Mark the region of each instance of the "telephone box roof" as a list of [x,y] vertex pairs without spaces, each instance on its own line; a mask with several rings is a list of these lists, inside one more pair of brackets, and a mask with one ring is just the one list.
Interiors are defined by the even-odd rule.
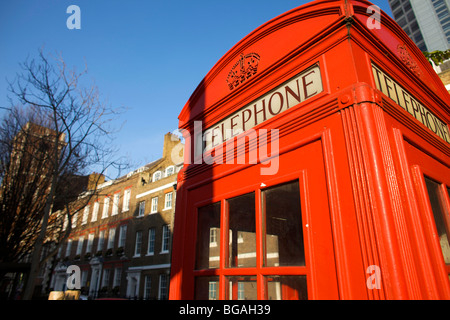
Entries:
[[[234,45],[211,69],[200,83],[187,102],[179,115],[179,128],[189,128],[194,120],[201,120],[207,125],[216,122],[222,117],[232,112],[233,106],[240,107],[243,102],[248,102],[277,84],[278,70],[289,63],[294,71],[313,63],[318,56],[326,53],[338,44],[347,41],[355,43],[379,61],[390,60],[391,65],[395,65],[395,75],[402,77],[408,76],[417,88],[412,91],[428,91],[424,98],[432,98],[434,105],[428,106],[435,114],[448,123],[450,118],[448,108],[450,97],[442,82],[420,50],[394,20],[370,2],[363,0],[316,0],[291,10],[263,24]],[[387,62],[385,67],[390,68]],[[341,57],[345,59],[352,57]]]

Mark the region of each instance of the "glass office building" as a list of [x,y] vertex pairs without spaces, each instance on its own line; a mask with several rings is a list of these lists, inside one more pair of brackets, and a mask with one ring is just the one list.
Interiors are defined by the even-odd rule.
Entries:
[[450,49],[450,0],[388,0],[395,20],[405,31],[420,49],[422,51],[427,51],[431,52],[437,50],[445,51],[444,50]]

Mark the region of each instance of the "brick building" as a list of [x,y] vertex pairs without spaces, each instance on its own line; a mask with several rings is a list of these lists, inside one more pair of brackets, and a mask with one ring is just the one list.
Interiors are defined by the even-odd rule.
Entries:
[[[61,291],[66,289],[67,269],[68,265],[78,265],[81,270],[81,292],[90,298],[105,297],[123,297],[135,299],[167,299],[168,293],[171,256],[171,243],[174,217],[177,174],[182,165],[175,158],[182,159],[183,146],[178,138],[169,133],[164,136],[163,157],[115,180],[105,182],[98,186],[94,198],[72,218],[72,231],[65,244],[62,245],[57,255],[57,262],[50,284],[51,290]],[[79,202],[89,194],[80,194]]]

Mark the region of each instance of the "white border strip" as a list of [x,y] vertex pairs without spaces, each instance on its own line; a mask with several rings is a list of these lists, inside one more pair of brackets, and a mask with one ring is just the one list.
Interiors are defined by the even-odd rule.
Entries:
[[155,192],[160,191],[169,187],[173,187],[173,185],[177,182],[172,182],[167,184],[154,189],[152,189],[143,193],[136,195],[136,199],[143,197],[147,195]]

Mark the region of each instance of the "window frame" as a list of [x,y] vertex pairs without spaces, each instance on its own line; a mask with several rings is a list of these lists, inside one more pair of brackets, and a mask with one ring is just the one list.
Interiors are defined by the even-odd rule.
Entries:
[[83,225],[87,224],[90,210],[90,204],[87,204],[84,209],[82,219],[81,225]]
[[118,247],[121,248],[119,247],[125,248],[126,242],[127,224],[122,224],[124,225],[120,225],[119,230],[119,234]]
[[[142,253],[143,235],[141,230],[137,231],[136,232],[135,236],[135,240],[134,253],[133,258],[140,257]],[[138,253],[138,249],[139,247],[139,251]]]
[[123,200],[122,211],[123,212],[129,211],[129,207],[131,196],[131,188],[127,188],[126,190],[125,188]]
[[[168,177],[174,174],[175,172],[175,166],[173,165],[170,166],[165,169],[165,177]],[[172,170],[172,171],[169,175],[168,173],[171,168]]]
[[143,200],[138,203],[138,212],[137,217],[144,217],[145,213],[145,206],[146,202],[147,201]]
[[151,214],[159,212],[158,211],[158,198],[160,197],[156,196],[151,198],[151,210],[150,212]]
[[154,182],[158,181],[162,179],[162,173],[159,169],[158,171],[154,172],[152,176],[152,182]]
[[120,195],[119,193],[115,193],[113,197],[113,201],[112,212],[111,216],[117,215],[119,212],[119,207]]
[[98,218],[98,214],[100,205],[98,200],[97,199],[94,203],[93,208],[93,210],[91,218],[91,222],[96,222]]
[[[162,210],[168,210],[172,209],[173,205],[173,193],[172,191],[170,192],[165,193],[164,200],[164,209]],[[169,203],[169,206],[166,205]],[[167,199],[170,198],[169,200]]]
[[104,198],[102,214],[101,219],[105,219],[108,218],[110,202],[110,198],[111,197],[107,196]]
[[147,251],[146,255],[149,256],[153,256],[155,253],[155,248],[156,232],[156,228],[152,227],[151,227],[148,232],[148,240]]
[[164,254],[169,253],[170,249],[170,226],[167,224],[166,224],[162,226],[162,233],[161,252],[159,253]]
[[[194,279],[209,276],[219,276],[220,280],[217,286],[217,299],[227,299],[231,296],[228,280],[234,277],[245,277],[250,276],[255,279],[258,287],[267,285],[268,277],[273,276],[287,276],[310,277],[309,270],[311,263],[306,254],[308,240],[304,237],[305,254],[305,266],[265,266],[265,252],[263,248],[265,245],[264,225],[263,221],[264,217],[263,209],[262,192],[267,189],[283,185],[298,180],[299,184],[301,214],[302,218],[302,229],[304,227],[306,216],[306,210],[304,210],[305,192],[301,187],[304,182],[305,177],[303,175],[274,181],[273,183],[257,187],[249,187],[229,193],[206,202],[206,201],[197,204],[195,218],[198,222],[198,211],[200,207],[211,205],[216,203],[220,203],[220,228],[217,228],[217,235],[220,245],[220,266],[203,269],[193,269]],[[228,200],[240,196],[253,192],[255,193],[256,252],[260,252],[257,256],[257,265],[254,267],[245,267],[231,266],[228,261],[229,257],[228,220],[229,222]],[[233,294],[237,294],[237,287],[233,289]],[[257,289],[257,294],[260,295],[261,290]],[[303,229],[304,235],[302,236],[307,237],[304,229]],[[257,299],[265,299],[265,297],[260,297]],[[211,239],[209,233],[207,238]],[[225,289],[220,287],[225,285]]]
[[110,228],[109,229],[108,238],[107,249],[114,249],[116,234],[116,228],[114,227]]

